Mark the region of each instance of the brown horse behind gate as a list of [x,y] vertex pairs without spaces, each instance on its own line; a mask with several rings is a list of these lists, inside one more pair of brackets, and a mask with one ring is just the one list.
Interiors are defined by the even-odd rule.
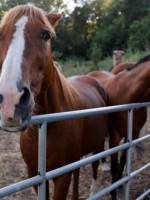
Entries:
[[[55,35],[54,29],[63,14],[46,14],[41,10],[33,6],[23,5],[25,6],[18,6],[10,10],[4,18],[0,26],[0,45],[1,49],[0,60],[0,64],[2,67],[2,72],[0,78],[0,92],[1,114],[1,127],[8,131],[21,131],[20,142],[21,151],[24,159],[27,165],[28,176],[32,177],[37,175],[38,149],[38,141],[37,126],[28,127],[29,122],[32,114],[36,115],[59,112],[75,110],[101,107],[106,105],[107,100],[105,91],[101,84],[95,79],[86,75],[69,78],[68,81],[58,69],[54,65],[50,48],[51,41],[51,37]],[[108,119],[108,115],[100,115],[48,124],[47,133],[47,171],[54,169],[80,159],[84,155],[90,152],[96,153],[103,150],[105,137],[107,133]],[[66,199],[72,173],[68,173],[54,179],[54,199]],[[75,180],[74,189],[72,199],[78,199],[78,180]],[[48,183],[47,181],[46,199],[49,200]],[[95,162],[92,167],[97,166]],[[37,187],[34,188],[37,192]]]
[[[140,131],[145,123],[145,121],[140,119],[143,119],[141,118],[146,119],[147,117],[147,108],[145,107],[138,109],[138,111],[134,111],[135,122],[133,123],[137,123],[140,122],[138,121],[144,122],[139,124],[139,128],[137,124],[136,125],[134,124],[133,133],[133,135],[139,135],[140,133]],[[114,66],[111,70],[111,73],[116,74],[120,73],[120,72],[129,67],[130,68],[136,64],[135,62],[130,62],[128,63],[122,63],[124,64]],[[126,161],[126,151],[124,151],[126,150],[122,151],[120,159],[120,164],[119,169],[120,171],[117,176],[118,176],[117,179],[123,178],[122,177],[122,176],[124,168]],[[138,127],[138,131],[136,128],[134,127]]]
[[[108,96],[108,105],[117,105],[131,103],[150,101],[150,91],[149,87],[150,83],[150,54],[140,60],[139,62],[135,63],[124,63],[117,66],[112,69],[111,73],[107,72],[103,72],[97,71],[89,73],[88,75],[93,77],[102,82],[107,92]],[[117,146],[123,138],[127,139],[127,112],[125,111],[123,112],[119,112],[110,114],[109,126],[110,140],[110,148]],[[122,177],[123,170],[126,162],[126,151],[123,151],[121,157],[119,166],[118,159],[118,153],[113,154],[111,157],[111,164],[112,182],[114,182]],[[147,116],[147,108],[142,108],[134,111],[133,124],[133,139],[138,138],[140,131],[144,124],[146,120]],[[112,193],[112,200],[116,200],[116,189]]]

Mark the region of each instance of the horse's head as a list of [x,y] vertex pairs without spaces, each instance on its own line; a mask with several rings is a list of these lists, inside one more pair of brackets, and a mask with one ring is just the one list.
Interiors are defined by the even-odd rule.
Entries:
[[61,18],[62,14],[46,14],[41,10],[33,6],[24,5],[26,6],[18,6],[10,10],[4,18],[0,26],[0,64],[1,68],[0,85],[1,123],[1,127],[6,130],[11,131],[19,131],[25,129],[29,123],[34,105],[34,96],[39,94],[40,91],[49,88],[52,83],[53,79],[53,64],[51,52],[50,47],[50,39],[54,34],[54,29],[60,18]]

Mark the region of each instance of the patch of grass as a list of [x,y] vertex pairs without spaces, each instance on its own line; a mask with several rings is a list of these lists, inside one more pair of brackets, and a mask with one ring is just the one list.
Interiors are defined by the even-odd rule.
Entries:
[[82,59],[71,57],[73,58],[69,58],[65,61],[61,61],[63,60],[58,61],[59,64],[63,66],[64,70],[64,73],[66,77],[72,76],[75,75],[81,75],[86,74],[92,71],[97,70],[106,70],[106,71],[110,69],[112,65],[112,59],[111,57],[104,59],[106,60],[101,61],[96,65],[91,61],[86,61]]
[[98,61],[98,66],[99,70],[109,71],[110,69],[113,65],[113,58],[112,57],[108,57],[103,60],[99,62]]
[[83,60],[81,59],[76,58],[72,57],[74,58],[69,58],[65,61],[59,61],[59,62],[63,67],[64,69],[64,73],[66,77],[72,76],[75,75],[81,75],[86,74],[91,71],[92,63],[93,62]]
[[123,61],[128,62],[137,62],[137,61],[141,59],[139,58],[141,58],[149,54],[150,54],[150,52],[146,51],[142,51],[142,52],[139,51],[133,52],[129,49],[125,54],[124,58],[125,56],[125,60]]
[[[64,67],[64,73],[66,77],[77,75],[81,75],[86,74],[92,71],[96,70],[100,70],[109,71],[113,64],[113,57],[108,57],[103,60],[101,60],[96,64],[95,64],[91,61],[86,61],[80,58],[74,57],[70,57],[64,61],[62,60],[58,61],[58,63]],[[125,53],[124,58],[124,62],[137,62],[140,58],[144,57],[144,56],[149,54],[149,52],[147,51],[140,52],[140,51],[133,52],[130,50],[129,50]]]

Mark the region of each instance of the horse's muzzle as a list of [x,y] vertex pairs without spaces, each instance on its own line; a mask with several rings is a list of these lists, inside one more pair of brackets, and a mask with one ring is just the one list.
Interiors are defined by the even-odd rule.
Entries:
[[16,132],[25,130],[29,124],[31,117],[32,111],[34,107],[34,102],[32,98],[30,90],[26,87],[22,87],[21,90],[19,87],[19,90],[14,93],[5,93],[3,100],[1,104],[1,118],[0,127],[4,130],[11,132]]
[[5,131],[10,132],[18,132],[23,131],[28,127],[31,117],[28,118],[28,119],[21,124],[21,126],[14,126],[16,127],[9,126],[5,126],[1,120],[0,122],[0,128]]

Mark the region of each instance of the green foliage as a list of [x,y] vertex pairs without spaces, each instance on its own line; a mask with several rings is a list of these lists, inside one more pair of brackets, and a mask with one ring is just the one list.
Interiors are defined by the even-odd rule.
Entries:
[[139,51],[139,50],[135,52],[130,49],[128,49],[127,52],[126,51],[124,58],[125,56],[125,60],[123,61],[128,62],[136,62],[141,58],[149,54],[149,51]]
[[56,36],[57,34],[56,38],[53,39],[52,44],[52,49],[60,54],[61,54],[61,57],[58,58],[64,59],[70,55],[72,51],[72,23],[71,23],[69,18],[63,18],[58,27],[56,27]]
[[130,31],[129,35],[128,44],[129,48],[130,48],[135,51],[140,50],[147,50],[149,49],[150,51],[150,28],[149,30],[150,24],[150,15],[147,16],[142,19],[137,21],[137,20],[132,23],[130,27]]
[[109,56],[105,58],[105,59],[98,62],[98,70],[100,70],[109,71],[110,69],[113,65],[113,58]]
[[[92,63],[94,62],[88,61],[87,61],[80,59],[76,57],[71,57],[64,61],[60,60],[59,62],[64,68],[64,73],[66,77],[68,77],[76,75],[81,75],[86,74],[92,71],[97,70],[102,70],[109,71],[113,64],[113,58],[111,57],[106,57],[105,59],[101,60],[100,59],[96,66]],[[139,61],[139,59],[149,54],[149,52],[147,51],[140,51],[134,52],[130,49],[128,49],[124,56],[124,62],[135,62]]]
[[72,25],[72,53],[77,56],[83,57],[87,54],[86,53],[88,46],[89,39],[88,32],[92,33],[89,29],[89,22],[88,24],[89,16],[91,11],[89,5],[87,4],[82,7],[76,7],[74,11],[71,15],[73,27]]
[[2,10],[6,11],[13,7],[17,5],[27,4],[28,2],[28,0],[1,0],[1,10]]
[[60,9],[66,9],[65,4],[64,6],[63,0],[50,0],[52,1],[46,0],[1,0],[0,3],[0,10],[4,10],[4,11],[8,10],[13,7],[19,5],[21,5],[30,3],[37,6],[38,7],[42,8],[43,10],[48,11],[48,12],[53,11],[57,12],[59,8]]
[[60,60],[59,62],[63,67],[64,69],[64,73],[66,77],[69,77],[75,75],[81,75],[86,74],[92,71],[98,70],[102,70],[109,71],[109,70],[112,66],[113,59],[111,58],[113,57],[108,57],[103,60],[99,61],[96,66],[92,61],[86,61],[82,59],[80,59],[76,57],[69,57],[68,59],[64,61]]
[[93,65],[93,63],[92,62],[83,60],[76,57],[68,57],[70,58],[66,58],[68,59],[64,61],[61,60],[59,63],[64,67],[64,73],[66,77],[69,77],[75,75],[81,75],[86,74],[91,71],[91,69]]
[[91,50],[91,55],[90,57],[94,62],[107,56],[112,55],[112,51],[116,49],[124,49],[125,47],[125,41],[124,39],[125,35],[124,31],[120,29],[118,24],[118,26],[111,25],[106,28],[97,32],[95,36],[93,38],[91,47],[90,52]]
[[[111,58],[113,50],[122,50],[127,51],[127,49],[138,52],[144,50],[150,50],[150,33],[149,29],[150,21],[149,23],[150,13],[149,15],[150,7],[150,1],[146,0],[87,0],[74,0],[74,2],[80,2],[81,7],[75,7],[74,11],[71,13],[68,11],[62,0],[29,0],[0,0],[0,18],[3,16],[4,12],[8,10],[12,7],[21,4],[32,3],[37,6],[48,12],[60,12],[60,10],[64,9],[65,13],[63,18],[56,30],[57,37],[52,41],[52,49],[54,53],[55,59],[60,59],[69,62],[68,57],[78,57],[83,59],[81,60],[86,60],[86,63],[79,61],[73,61],[74,69],[78,73],[77,71],[78,69],[80,74],[80,66],[83,66],[83,71],[87,71],[91,69],[98,69],[103,68],[107,69],[108,65],[110,66],[112,62]],[[107,61],[103,62],[104,58],[107,58],[109,64],[105,64]],[[67,70],[70,69],[66,66]]]
[[101,53],[102,48],[101,50],[100,46],[98,46],[99,42],[98,44],[98,39],[96,43],[95,41],[92,45],[92,47],[91,47],[89,52],[88,53],[89,58],[90,56],[90,60],[92,60],[95,66],[96,64],[97,66],[98,61],[101,60],[102,56],[102,51]]
[[122,8],[122,12],[124,13],[126,17],[125,18],[125,24],[126,28],[129,28],[132,23],[136,20],[140,20],[144,17],[148,15],[150,6],[150,1],[144,0],[140,1],[142,0],[123,0]]
[[99,0],[95,0],[94,2],[102,2],[101,9],[101,13],[100,17],[101,23],[99,23],[99,27],[100,26],[92,40],[90,47],[87,53],[90,55],[90,59],[95,63],[98,63],[98,60],[102,59],[108,56],[111,56],[113,51],[118,49],[122,50],[126,50],[129,48],[136,50],[140,50],[149,49],[150,36],[149,31],[149,15],[148,15],[150,8],[150,1],[144,0],[143,1],[139,0],[129,1],[131,0],[123,0],[107,1],[103,2]]

